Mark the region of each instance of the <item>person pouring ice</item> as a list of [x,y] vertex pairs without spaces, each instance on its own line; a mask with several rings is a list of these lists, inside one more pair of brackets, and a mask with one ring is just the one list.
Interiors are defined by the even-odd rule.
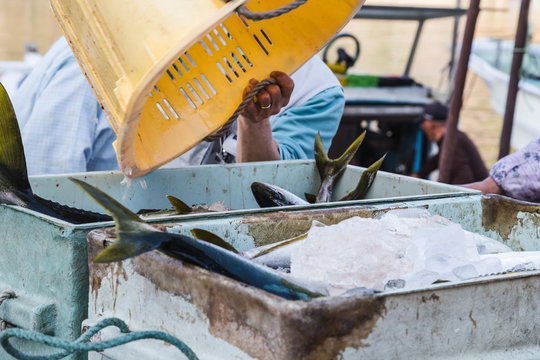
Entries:
[[[29,174],[52,174],[119,169],[112,144],[116,136],[64,37],[56,41],[13,95],[12,100],[20,124]],[[207,163],[240,162],[313,158],[313,143],[318,131],[327,149],[339,125],[345,101],[342,88],[335,76],[318,57],[314,56],[290,76],[277,70],[269,73],[278,83],[266,86],[242,113],[237,122],[237,126],[232,126],[224,137],[213,142],[203,142],[165,166],[174,167]],[[256,84],[258,80],[251,80],[246,88],[246,93]]]

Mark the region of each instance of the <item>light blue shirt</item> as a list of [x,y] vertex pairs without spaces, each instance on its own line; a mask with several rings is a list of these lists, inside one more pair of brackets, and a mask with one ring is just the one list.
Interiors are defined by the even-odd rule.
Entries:
[[[55,42],[39,64],[32,71],[13,95],[12,100],[17,115],[21,130],[29,174],[54,174],[118,169],[115,151],[112,144],[116,136],[82,72],[65,39],[61,38]],[[271,120],[273,136],[278,142],[282,160],[313,158],[313,147],[316,133],[320,132],[324,145],[328,149],[339,124],[345,102],[342,87],[331,85],[338,80],[329,79],[321,92],[312,85],[310,94],[307,90],[297,91],[297,96],[307,98],[297,105],[285,109]],[[305,72],[314,66],[329,72],[326,66],[321,66],[320,58],[303,67]],[[307,78],[305,82],[295,82],[308,88],[309,82]]]
[[291,107],[274,118],[271,123],[273,136],[279,144],[280,155],[282,160],[314,158],[314,140],[318,131],[328,152],[332,139],[336,132],[342,115],[345,102],[343,91],[341,87],[331,87],[319,93],[300,106]]
[[112,144],[116,136],[82,72],[65,38],[57,40],[12,96],[12,100],[21,131],[29,175],[40,174],[54,174],[119,169],[115,152]]

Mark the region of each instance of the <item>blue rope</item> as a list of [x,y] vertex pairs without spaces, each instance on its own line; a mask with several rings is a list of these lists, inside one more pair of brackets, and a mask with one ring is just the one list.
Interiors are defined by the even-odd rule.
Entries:
[[[192,350],[184,343],[180,340],[166,333],[159,331],[155,331],[129,332],[129,329],[123,321],[117,318],[107,318],[92,326],[89,330],[74,341],[69,341],[28,330],[13,328],[0,332],[0,344],[7,353],[20,360],[49,360],[60,359],[75,353],[94,351],[99,351],[114,347],[142,339],[153,339],[162,340],[176,347],[186,356],[188,360],[198,360],[198,358]],[[32,355],[24,353],[13,347],[9,341],[11,337],[28,340],[58,348],[65,349],[62,351],[47,355]],[[92,343],[88,342],[91,337],[104,328],[109,326],[116,326],[123,333],[127,333],[126,335],[104,341]]]

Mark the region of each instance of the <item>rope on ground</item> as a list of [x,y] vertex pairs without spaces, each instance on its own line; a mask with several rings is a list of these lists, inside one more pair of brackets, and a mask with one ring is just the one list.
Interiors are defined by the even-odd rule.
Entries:
[[[7,329],[0,333],[0,344],[6,352],[17,359],[24,360],[51,360],[63,358],[74,353],[86,353],[90,351],[100,351],[142,339],[154,339],[164,341],[176,347],[186,356],[188,360],[198,360],[198,358],[192,350],[182,341],[164,332],[158,331],[152,331],[130,332],[126,324],[121,320],[117,318],[108,318],[101,321],[89,329],[75,341],[68,341],[36,332],[22,329]],[[27,354],[13,347],[9,340],[12,337],[33,341],[37,343],[48,345],[55,348],[63,349],[63,351],[46,355],[37,355]],[[89,343],[91,337],[104,328],[109,326],[116,326],[125,335],[104,341]]]
[[[1,292],[0,295],[0,304],[1,306],[3,302],[8,299],[15,298],[16,296],[15,292],[9,290]],[[7,327],[7,322],[4,320],[0,320],[0,332],[5,330]]]
[[227,132],[227,131],[233,123],[259,92],[261,90],[265,87],[272,84],[277,84],[276,80],[272,78],[268,78],[270,79],[265,79],[258,83],[246,96],[233,114],[221,128],[212,134],[208,135],[204,140],[210,142],[218,139]]

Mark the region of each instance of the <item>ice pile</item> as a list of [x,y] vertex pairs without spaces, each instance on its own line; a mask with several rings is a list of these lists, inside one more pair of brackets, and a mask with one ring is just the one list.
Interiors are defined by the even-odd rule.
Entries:
[[391,210],[379,219],[353,217],[335,225],[322,227],[312,227],[302,245],[291,250],[290,261],[290,272],[293,277],[328,284],[329,295],[338,295],[350,289],[363,287],[383,290],[388,287],[411,288],[426,286],[438,281],[456,281],[518,269],[540,269],[540,252],[511,252],[510,248],[490,238],[463,230],[460,225],[452,222],[440,216],[432,215],[425,209]]

